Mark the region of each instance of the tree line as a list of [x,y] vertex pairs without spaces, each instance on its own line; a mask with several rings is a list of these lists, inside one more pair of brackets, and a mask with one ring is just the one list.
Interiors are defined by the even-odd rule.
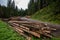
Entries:
[[22,9],[17,9],[19,8],[15,5],[15,1],[14,0],[12,1],[13,0],[8,0],[7,5],[7,7],[3,6],[0,5],[0,18],[7,18],[15,16],[25,16],[26,15],[26,11],[21,8]]
[[28,13],[29,15],[33,15],[34,13],[38,11],[51,4],[54,2],[58,1],[60,0],[30,0],[29,4],[28,5],[28,11],[29,9]]
[[15,1],[14,0],[12,1],[13,0],[8,0],[7,5],[7,7],[3,6],[0,5],[0,17],[4,17],[2,18],[6,17],[5,18],[16,16],[23,16],[36,14],[34,13],[42,9],[47,6],[53,2],[56,2],[57,1],[58,5],[57,4],[58,8],[60,7],[59,4],[60,0],[31,0],[30,1],[28,4],[28,9],[24,10],[21,8],[22,9],[17,9],[19,8],[15,5]]

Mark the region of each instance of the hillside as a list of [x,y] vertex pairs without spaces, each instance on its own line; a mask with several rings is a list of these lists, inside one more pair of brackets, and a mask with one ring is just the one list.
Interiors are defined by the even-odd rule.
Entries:
[[60,10],[59,6],[60,8],[59,4],[60,4],[59,2],[54,2],[52,3],[46,7],[45,7],[37,12],[33,15],[32,14],[32,19],[36,19],[41,21],[55,23],[53,24],[57,23],[55,24],[60,24]]

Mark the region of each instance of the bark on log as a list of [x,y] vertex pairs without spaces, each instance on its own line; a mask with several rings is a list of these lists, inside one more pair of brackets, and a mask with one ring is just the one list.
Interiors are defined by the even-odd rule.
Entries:
[[[52,30],[56,30],[56,29],[48,27],[47,24],[39,23],[28,21],[9,21],[10,25],[11,25],[15,28],[17,28],[15,29],[21,32],[21,34],[25,34],[25,32],[29,34],[37,37],[40,38],[40,35],[43,35],[51,38],[53,36],[50,35]],[[30,38],[29,36],[28,38]]]

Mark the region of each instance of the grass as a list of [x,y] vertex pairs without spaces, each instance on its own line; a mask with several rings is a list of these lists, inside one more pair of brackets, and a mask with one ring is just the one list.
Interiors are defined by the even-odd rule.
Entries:
[[[22,36],[20,35],[10,27],[9,26],[9,25],[4,22],[0,20],[0,40],[27,40]],[[32,37],[32,40],[42,40],[42,38],[40,38]],[[60,40],[60,38],[53,38],[50,40]]]
[[32,16],[31,18],[34,19],[46,22],[49,22],[55,24],[60,24],[60,13],[58,12],[57,13],[58,14],[55,14],[57,10],[58,11],[58,9],[60,11],[59,9],[58,2],[53,2],[53,3],[42,9],[37,12],[33,15]]
[[13,30],[11,30],[13,29],[9,27],[9,25],[4,22],[0,21],[0,40],[26,40],[26,39],[17,33]]

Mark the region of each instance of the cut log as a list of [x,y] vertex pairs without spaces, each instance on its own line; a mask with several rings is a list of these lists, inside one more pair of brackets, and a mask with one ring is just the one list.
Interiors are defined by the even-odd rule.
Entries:
[[27,39],[27,40],[31,40],[31,37],[28,35],[24,34],[24,32],[21,32],[23,31],[19,29],[18,31],[17,29],[19,28],[16,28],[16,31],[21,35]]
[[45,33],[43,35],[47,37],[48,39],[48,37],[51,38],[53,37],[49,34]]
[[13,29],[21,35],[25,37],[27,40],[31,40],[31,36],[30,38],[31,34],[30,36],[25,34],[24,31],[16,27],[12,27]]
[[32,30],[34,29],[36,31],[37,30],[38,32],[39,28],[36,27],[31,25],[25,24],[20,24],[23,26],[27,27]]
[[38,26],[36,26],[28,24],[21,24],[21,25],[29,27],[33,27],[34,28],[39,29]]
[[[40,38],[40,34],[39,34],[35,32],[30,31],[20,27],[17,27],[20,29],[33,35],[39,38]],[[15,25],[11,25],[14,26],[15,28]]]
[[[32,22],[32,21],[27,21],[26,19],[25,21],[20,20],[20,21],[9,21],[9,24],[13,26],[13,28],[15,28],[17,32],[18,31],[22,35],[25,36],[27,38],[27,40],[31,40],[31,36],[28,36],[28,35],[31,35],[40,38],[40,35],[43,35],[46,36],[48,38],[49,37],[51,38],[52,36],[50,35],[52,30],[56,30],[56,29],[48,27],[47,24],[44,24],[44,23],[39,23],[39,22]],[[28,33],[28,34],[27,34]],[[26,34],[27,34],[27,35]]]
[[16,23],[23,24],[21,23],[26,24],[33,24],[33,22],[23,21],[9,21],[9,23],[13,23],[11,22]]
[[14,23],[9,24],[12,25],[14,28],[16,26],[24,29],[29,30],[29,28],[23,26],[19,26],[21,25]]
[[22,30],[26,32],[27,32],[39,38],[40,38],[40,34],[39,34],[35,32],[24,29]]

